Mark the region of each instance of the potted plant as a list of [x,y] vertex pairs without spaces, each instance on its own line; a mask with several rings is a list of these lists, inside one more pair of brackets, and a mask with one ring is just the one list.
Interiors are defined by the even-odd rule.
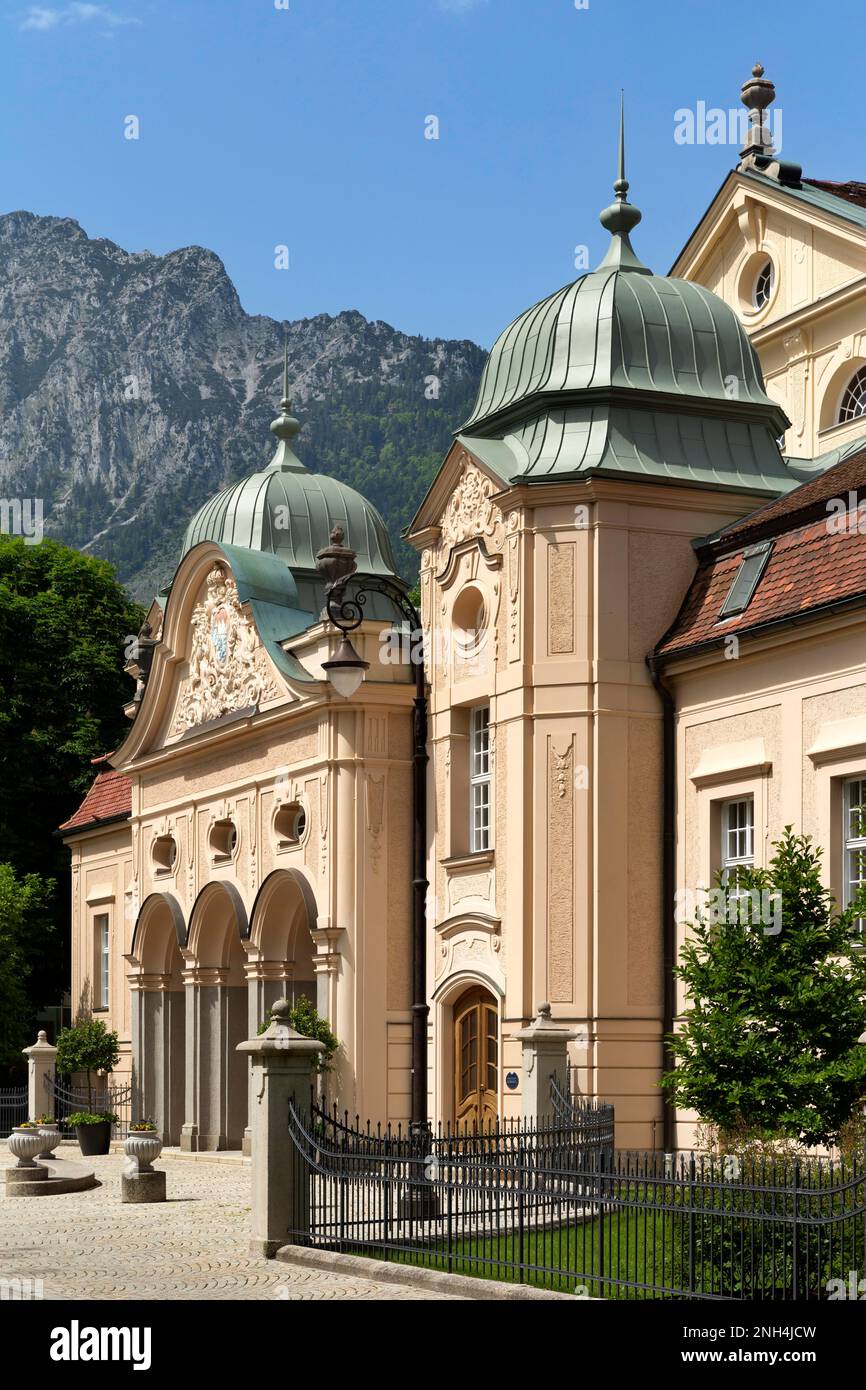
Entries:
[[101,1020],[83,1019],[71,1027],[61,1030],[57,1039],[55,1065],[58,1074],[68,1077],[77,1072],[85,1072],[87,1088],[87,1114],[94,1111],[92,1080],[92,1072],[112,1073],[120,1055],[117,1031],[109,1032]]
[[43,1136],[44,1141],[42,1151],[38,1154],[38,1159],[50,1159],[60,1142],[62,1137],[58,1121],[47,1115],[41,1115],[36,1122]]
[[133,1159],[137,1162],[139,1171],[151,1171],[151,1165],[159,1156],[162,1150],[162,1140],[158,1134],[154,1123],[148,1119],[130,1124],[128,1134],[124,1142],[124,1150],[128,1158]]
[[35,1159],[43,1145],[43,1136],[37,1124],[33,1121],[26,1120],[12,1130],[8,1140],[9,1151],[18,1159],[17,1168],[36,1168]]
[[76,1135],[82,1155],[92,1156],[109,1154],[112,1126],[118,1122],[117,1115],[106,1112],[101,1113],[75,1112],[67,1117],[67,1123],[75,1127]]

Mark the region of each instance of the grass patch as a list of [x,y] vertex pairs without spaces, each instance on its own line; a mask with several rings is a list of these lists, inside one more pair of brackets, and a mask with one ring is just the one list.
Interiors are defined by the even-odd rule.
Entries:
[[435,1242],[420,1252],[395,1242],[384,1250],[358,1247],[356,1253],[384,1260],[485,1279],[526,1284],[558,1292],[620,1300],[657,1298],[678,1287],[675,1281],[679,1274],[674,1220],[666,1214],[623,1211],[577,1224],[555,1228],[525,1230],[522,1237],[512,1230],[481,1238],[453,1240],[449,1251],[446,1242]]

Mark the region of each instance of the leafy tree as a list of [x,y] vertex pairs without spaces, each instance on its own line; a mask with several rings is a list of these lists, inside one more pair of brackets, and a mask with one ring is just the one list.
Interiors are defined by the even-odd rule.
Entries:
[[119,1044],[117,1031],[109,1032],[102,1020],[82,1019],[70,1028],[60,1030],[56,1044],[55,1068],[60,1075],[69,1076],[74,1072],[85,1072],[87,1077],[88,1101],[88,1111],[92,1113],[92,1073],[96,1071],[112,1072],[119,1058]]
[[699,915],[682,950],[676,973],[686,986],[689,1007],[680,1031],[669,1040],[678,1065],[661,1081],[674,1103],[692,1109],[724,1133],[748,1133],[765,1138],[792,1138],[806,1144],[833,1144],[866,1090],[866,1046],[858,1040],[866,1029],[866,955],[854,937],[857,918],[866,915],[866,892],[844,912],[838,912],[820,878],[820,850],[789,826],[774,847],[776,852],[768,870],[742,871],[737,883],[721,889],[724,900],[721,923]]
[[[53,831],[71,814],[94,778],[91,759],[116,747],[127,725],[121,709],[133,689],[123,670],[125,639],[140,629],[143,615],[115,579],[111,566],[48,539],[30,546],[20,537],[0,536],[0,845],[19,877],[32,874],[57,881],[54,900],[42,902],[43,916],[28,932],[29,977],[26,983],[32,1014],[46,1003],[57,1001],[69,982],[69,854]],[[52,915],[59,929],[56,935],[49,930]]]
[[31,952],[28,945],[28,937],[35,922],[44,922],[45,909],[54,887],[53,882],[43,880],[33,873],[19,880],[11,864],[0,862],[0,1064],[13,1066],[21,1063],[20,1051],[31,1011],[26,989],[26,980],[31,970]]

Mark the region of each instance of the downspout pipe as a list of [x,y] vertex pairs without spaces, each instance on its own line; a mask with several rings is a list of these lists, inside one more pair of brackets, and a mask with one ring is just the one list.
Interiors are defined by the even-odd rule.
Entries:
[[[426,968],[427,958],[426,924],[427,872],[427,830],[428,704],[423,660],[415,662],[415,696],[413,712],[413,784],[412,975],[412,1026],[411,1127],[419,1136],[429,1130],[428,1103],[428,1017]],[[419,617],[414,632],[423,632]]]
[[[661,895],[663,959],[663,1063],[665,1072],[673,1069],[674,1057],[668,1040],[674,1029],[676,998],[674,971],[676,950],[675,891],[676,860],[675,856],[676,800],[675,704],[673,696],[663,677],[660,661],[651,653],[646,659],[653,685],[661,700],[663,721],[662,789],[662,872]],[[663,1146],[666,1153],[676,1149],[676,1108],[668,1092],[663,1092]]]

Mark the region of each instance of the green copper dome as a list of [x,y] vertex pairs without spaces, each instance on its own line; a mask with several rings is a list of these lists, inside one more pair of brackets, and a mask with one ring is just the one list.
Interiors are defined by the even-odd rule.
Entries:
[[314,605],[320,582],[315,563],[317,552],[329,544],[330,533],[337,523],[343,527],[346,544],[356,552],[358,575],[396,577],[396,568],[386,524],[377,509],[357,491],[334,478],[309,472],[291,447],[300,427],[291,412],[285,369],[281,413],[270,427],[279,443],[268,467],[228,487],[206,502],[191,519],[184,537],[180,559],[200,542],[207,541],[273,554],[284,562],[298,582],[301,596]]
[[492,419],[514,418],[538,402],[573,393],[617,389],[657,393],[699,403],[740,401],[778,415],[779,407],[766,395],[756,354],[735,312],[718,297],[700,285],[620,267],[603,266],[559,290],[521,314],[497,339],[485,366],[475,407],[464,428],[469,431]]
[[767,396],[757,356],[734,309],[701,285],[653,274],[637,257],[629,238],[642,215],[627,199],[621,121],[619,164],[614,201],[599,217],[611,239],[602,264],[520,314],[497,339],[488,357],[474,409],[458,438],[507,484],[582,477],[597,472],[778,494],[796,484],[776,443],[790,423],[780,405]]

